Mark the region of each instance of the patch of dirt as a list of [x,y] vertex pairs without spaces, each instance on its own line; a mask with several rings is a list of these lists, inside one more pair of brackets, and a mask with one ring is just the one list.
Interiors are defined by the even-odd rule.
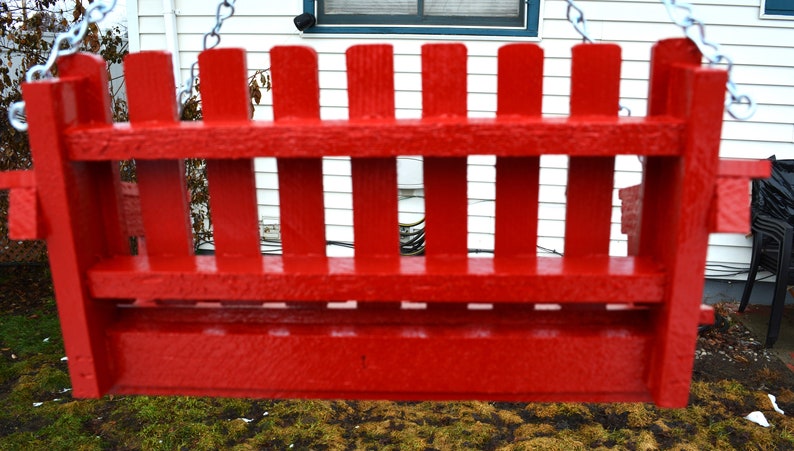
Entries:
[[13,315],[28,316],[41,312],[54,313],[53,288],[49,267],[45,265],[0,265],[0,315]]
[[736,318],[737,303],[719,303],[714,306],[717,319],[714,325],[701,331],[698,338],[693,373],[693,380],[712,382],[722,380],[734,380],[742,382],[748,388],[758,390],[778,391],[794,387],[794,373],[776,356],[764,346],[762,341],[754,337]]

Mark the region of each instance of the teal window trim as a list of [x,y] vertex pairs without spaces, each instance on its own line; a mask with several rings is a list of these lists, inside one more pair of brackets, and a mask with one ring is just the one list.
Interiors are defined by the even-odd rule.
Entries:
[[389,16],[367,16],[365,24],[360,15],[353,20],[349,17],[342,16],[331,18],[318,15],[316,0],[304,0],[304,12],[313,14],[318,20],[318,24],[303,31],[307,34],[396,34],[494,36],[538,37],[539,25],[540,0],[527,0],[522,4],[520,22],[516,19],[502,18],[453,17],[432,18]]
[[763,4],[763,14],[767,16],[794,16],[794,0],[766,0]]

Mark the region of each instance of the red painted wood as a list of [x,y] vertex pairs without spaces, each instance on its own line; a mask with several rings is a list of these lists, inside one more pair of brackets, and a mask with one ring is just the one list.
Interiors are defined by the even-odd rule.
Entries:
[[[319,154],[312,158],[288,158],[310,145],[302,137],[284,146],[284,157],[277,160],[278,171],[282,243],[284,255],[325,255],[325,235],[322,164]],[[274,47],[271,51],[271,73],[273,84],[273,109],[275,122],[311,121],[315,130],[321,129],[319,105],[319,85],[316,52],[309,47]]]
[[715,312],[713,307],[709,305],[700,305],[699,325],[713,325],[715,322]]
[[[614,175],[614,156],[607,157],[571,157],[569,161],[566,210],[565,255],[578,256],[597,254],[608,255],[612,207],[612,194]],[[613,44],[581,44],[573,48],[571,92],[570,106],[572,119],[582,120],[591,116],[616,117],[618,112],[620,77],[621,48]]]
[[12,170],[10,171],[4,171],[0,172],[0,189],[30,188],[34,188],[36,186],[35,173],[33,170]]
[[[351,159],[355,245],[355,257],[389,256],[395,258],[399,255],[397,174],[395,158],[390,156],[383,158],[359,158],[354,153]],[[351,47],[346,53],[350,119],[394,119],[394,84],[393,53],[391,45],[362,45]]]
[[[442,157],[480,155],[488,148],[490,154],[501,156],[532,156],[547,155],[602,156],[626,155],[675,156],[681,154],[683,122],[674,118],[609,118],[593,117],[586,121],[573,121],[563,118],[542,118],[528,117],[451,119],[442,117],[415,119],[352,121],[319,121],[315,118],[299,120],[279,116],[274,123],[255,121],[245,128],[229,124],[214,124],[210,127],[200,123],[184,122],[172,126],[130,127],[123,123],[110,130],[79,130],[67,136],[71,159],[80,160],[185,158],[189,157],[214,158],[218,156],[219,148],[203,146],[209,140],[224,142],[224,154],[242,158],[269,156],[298,158],[303,157],[342,156],[377,157],[406,155],[421,155]],[[501,147],[493,148],[492,142],[499,142]],[[274,103],[277,89],[274,83]]]
[[[668,254],[672,249],[665,243],[661,243],[652,237],[666,236],[675,218],[675,198],[672,194],[676,185],[671,182],[678,172],[679,160],[659,158],[650,155],[645,158],[644,165],[642,191],[640,195],[640,205],[651,205],[655,207],[642,210],[641,228],[639,234],[639,252],[643,254],[662,256]],[[677,65],[699,66],[702,58],[697,48],[688,38],[661,40],[653,46],[651,56],[651,71],[649,77],[648,116],[652,118],[667,115],[669,106],[668,95],[671,90],[670,75],[672,68]],[[669,261],[672,257],[668,255],[662,259]]]
[[[119,163],[115,161],[97,163],[92,166],[92,170],[97,178],[95,190],[100,197],[99,203],[104,219],[104,230],[109,251],[116,255],[129,255],[130,249],[128,237],[124,232],[124,221],[121,197]],[[78,112],[81,124],[89,124],[97,129],[109,130],[112,123],[112,109],[110,96],[106,91],[97,88],[108,85],[107,72],[97,72],[91,64],[82,64],[81,58],[68,58],[59,60],[58,69],[61,76],[82,78],[93,87],[84,91],[87,97],[84,102],[78,103]]]
[[142,220],[139,191],[136,183],[123,182],[121,185],[122,191],[123,207],[125,212],[125,216],[128,220],[125,224],[125,228],[129,236],[143,236],[144,232]]
[[636,185],[624,188],[619,190],[619,198],[621,201],[621,232],[627,235],[627,254],[631,256],[638,255],[639,251],[639,237],[641,225],[642,206],[641,201],[642,185]]
[[666,308],[662,310],[657,323],[657,335],[660,339],[653,357],[650,382],[656,402],[661,405],[683,405],[688,398],[696,331],[704,281],[705,261],[708,242],[710,205],[713,200],[716,181],[726,75],[723,70],[678,67],[671,73],[671,84],[678,88],[671,92],[669,112],[689,119],[686,149],[679,172],[666,183],[680,185],[674,194],[676,210],[673,214],[676,219],[664,237],[655,237],[671,249],[663,261],[670,269],[670,286]]
[[[210,209],[216,255],[220,257],[237,256],[260,256],[259,222],[253,159],[208,159],[206,163],[210,198]],[[201,72],[202,90],[201,89],[203,119],[206,124],[235,122],[243,129],[250,118],[250,100],[247,83],[247,73],[244,49],[215,49],[200,53],[198,60]]]
[[35,188],[36,184],[34,170],[15,170],[13,171],[0,172],[0,189],[9,189],[8,232],[9,238],[22,240],[33,239],[40,239],[45,237],[44,229]]
[[370,260],[364,267],[354,258],[304,258],[267,256],[256,265],[246,258],[220,268],[211,257],[195,257],[180,259],[129,257],[106,261],[94,266],[89,276],[92,293],[96,298],[160,298],[169,299],[269,301],[275,299],[289,301],[346,301],[352,299],[377,302],[395,300],[454,302],[495,302],[499,303],[534,302],[572,303],[635,302],[658,303],[664,296],[665,273],[651,260],[628,257],[550,258],[503,258],[496,262],[492,259],[470,259],[462,264],[451,264],[443,268],[422,257],[402,258],[396,272],[390,259]]
[[[467,161],[465,157],[449,158],[440,158],[425,156],[423,167],[423,180],[425,192],[425,218],[426,255],[433,257],[442,255],[459,256],[466,255],[468,251],[467,236]],[[467,55],[465,46],[461,44],[425,44],[422,48],[422,118],[448,118],[465,117],[467,113]]]
[[[496,199],[495,256],[536,255],[538,217],[539,170],[540,160],[539,156],[525,157],[510,157],[498,156],[496,162]],[[535,44],[512,44],[500,48],[498,55],[497,104],[497,117],[502,118],[512,115],[536,117],[540,117],[542,108],[543,62],[543,50]],[[501,146],[501,142],[496,142],[495,147]]]
[[55,292],[74,395],[78,397],[98,397],[107,392],[113,383],[113,375],[105,339],[106,326],[110,318],[109,306],[98,304],[89,296],[85,281],[85,272],[99,258],[110,255],[112,250],[104,228],[104,220],[97,190],[101,166],[68,162],[63,130],[91,117],[80,103],[107,94],[107,79],[105,63],[99,56],[78,54],[68,57],[92,76],[82,80],[65,78],[61,81],[50,80],[23,84],[23,93],[28,115],[31,152],[38,176],[36,180],[36,189],[46,227],[48,251]]
[[[190,221],[184,161],[161,154],[162,160],[150,161],[136,158],[136,174],[139,187],[147,252],[152,255],[191,255],[193,251],[192,229]],[[138,125],[161,126],[177,123],[177,113],[171,56],[165,52],[142,52],[126,56],[124,66],[126,78],[130,124],[133,129]],[[153,142],[146,146],[157,146]]]
[[[111,348],[114,354],[126,356],[119,368],[115,393],[177,394],[229,396],[420,400],[480,399],[526,401],[574,400],[581,401],[652,400],[642,381],[650,345],[648,312],[630,311],[591,316],[577,321],[542,312],[518,319],[481,312],[440,312],[428,311],[392,313],[369,310],[346,312],[314,312],[310,315],[292,310],[236,309],[230,312],[202,312],[210,321],[187,319],[179,310],[129,309],[116,327],[109,331]],[[218,356],[223,360],[223,371],[219,371]]]
[[[652,371],[648,376],[649,384],[653,389],[656,402],[669,405],[686,403],[685,384],[687,389],[689,381],[683,382],[683,371],[691,370],[692,360],[691,355],[683,355],[694,349],[691,343],[684,344],[681,340],[694,340],[692,322],[690,318],[675,326],[674,322],[684,312],[691,314],[700,300],[702,285],[702,271],[692,286],[686,287],[678,286],[686,276],[674,268],[682,261],[691,264],[691,258],[676,255],[680,252],[690,253],[680,247],[681,237],[679,228],[687,219],[681,216],[690,209],[680,203],[684,200],[683,190],[685,162],[681,159],[647,157],[644,164],[643,189],[641,201],[644,206],[640,232],[639,255],[653,255],[675,272],[677,277],[670,280],[670,292],[666,302],[670,304],[659,316],[655,331],[663,340],[668,338],[675,327],[680,328],[672,346],[668,346],[660,342],[654,352]],[[683,86],[672,81],[674,67],[689,67],[694,69],[699,66],[700,58],[694,45],[683,40],[666,40],[656,44],[652,51],[651,71],[649,90],[649,117],[671,114],[673,99],[695,94],[692,85]],[[689,266],[685,271],[696,272],[697,268]],[[705,227],[705,223],[695,223],[691,225]],[[702,189],[701,182],[690,178]],[[693,300],[692,290],[698,293]],[[694,151],[688,145],[686,151]],[[721,122],[721,113],[716,122]],[[665,382],[662,377],[671,379]],[[699,249],[691,249],[697,253]]]
[[44,225],[42,224],[41,217],[39,210],[39,205],[35,188],[18,188],[10,190],[9,197],[8,218],[8,237],[12,239],[25,240],[31,240],[40,239],[45,237]]
[[748,193],[751,178],[766,178],[770,176],[771,169],[770,160],[729,160],[721,159],[719,163],[717,184],[715,193],[716,197],[711,213],[712,217],[710,231],[721,233],[750,233],[751,211]]
[[670,73],[674,65],[681,64],[692,66],[699,66],[703,57],[694,43],[687,38],[675,38],[658,41],[652,48],[651,69],[649,80],[648,105],[648,116],[658,116],[666,114],[668,109],[668,100],[670,93]]

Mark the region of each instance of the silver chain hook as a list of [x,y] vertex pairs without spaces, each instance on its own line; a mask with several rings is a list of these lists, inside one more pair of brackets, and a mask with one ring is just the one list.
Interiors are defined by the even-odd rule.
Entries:
[[725,64],[728,77],[726,88],[729,97],[725,105],[726,112],[735,119],[744,121],[752,117],[756,109],[756,102],[748,95],[740,92],[734,81],[732,72],[734,64],[732,60],[722,52],[718,43],[706,39],[705,32],[705,24],[693,15],[691,5],[683,1],[677,0],[661,0],[673,22],[683,29],[685,35],[696,45],[703,56],[711,66]]
[[[224,21],[232,17],[235,12],[235,0],[222,0],[218,5],[216,11],[216,22],[212,29],[203,36],[203,49],[204,51],[216,48],[220,44],[221,38],[221,29]],[[195,83],[198,77],[198,61],[194,61],[191,65],[189,78],[186,81],[182,88],[177,90],[177,101],[180,118],[184,109],[186,103],[189,99],[194,88]]]
[[[97,1],[90,4],[85,10],[81,21],[72,25],[67,31],[58,34],[55,39],[50,53],[45,63],[30,67],[26,73],[25,81],[29,83],[39,80],[53,78],[52,69],[59,58],[76,53],[79,49],[91,24],[102,21],[115,7],[117,0],[110,0],[109,2]],[[19,101],[10,105],[8,112],[9,121],[12,127],[21,132],[27,131],[28,127],[25,111],[25,101]]]

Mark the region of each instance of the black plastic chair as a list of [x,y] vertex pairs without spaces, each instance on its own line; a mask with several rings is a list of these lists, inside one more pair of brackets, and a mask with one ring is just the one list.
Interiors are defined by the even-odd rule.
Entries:
[[776,277],[773,299],[765,346],[771,348],[778,338],[785,304],[787,287],[794,281],[794,269],[791,265],[794,240],[794,179],[794,160],[776,160],[772,157],[772,176],[768,179],[753,181],[753,193],[751,229],[753,234],[753,247],[749,273],[738,311],[743,313],[749,302],[751,293],[759,268],[772,272]]

